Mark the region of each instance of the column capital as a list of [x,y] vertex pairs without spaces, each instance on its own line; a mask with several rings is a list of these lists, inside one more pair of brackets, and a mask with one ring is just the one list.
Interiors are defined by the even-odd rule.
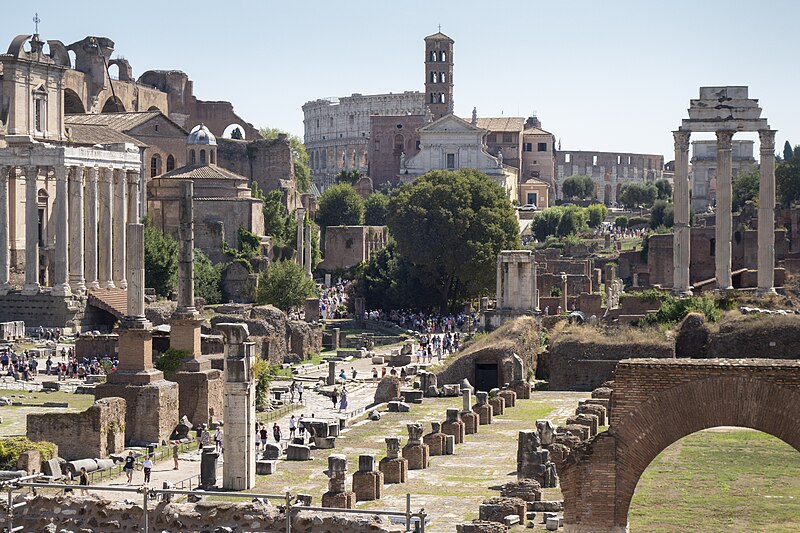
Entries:
[[775,146],[775,135],[777,130],[760,130],[758,131],[760,143],[760,152],[764,153],[765,151],[774,152]]
[[128,170],[127,173],[127,180],[129,184],[134,184],[138,185],[140,180],[140,171],[138,170]]
[[99,168],[95,166],[87,166],[86,168],[85,166],[86,173],[89,180],[90,181],[96,182],[98,179],[98,174]]
[[684,131],[678,130],[673,132],[675,150],[688,151],[689,147],[690,133],[689,131]]
[[38,174],[39,166],[37,165],[27,165],[23,168],[25,168],[25,174],[27,178],[31,175],[37,176]]
[[10,173],[13,171],[14,167],[9,165],[0,165],[0,180],[6,181],[10,178]]
[[55,176],[57,181],[66,180],[69,174],[67,167],[62,165],[58,165],[53,167]]
[[732,147],[732,140],[734,133],[733,131],[716,131],[717,143],[717,149],[725,149],[730,150]]
[[82,183],[86,167],[83,165],[76,165],[74,166],[70,166],[69,176],[69,180],[75,182]]
[[108,183],[112,182],[113,178],[113,169],[106,167],[102,167],[98,169],[99,171],[99,180],[102,182]]

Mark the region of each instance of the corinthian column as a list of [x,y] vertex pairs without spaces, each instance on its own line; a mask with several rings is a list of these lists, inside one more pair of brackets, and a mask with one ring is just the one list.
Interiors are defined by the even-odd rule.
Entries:
[[673,293],[680,295],[691,295],[689,266],[690,260],[690,230],[689,226],[690,216],[689,177],[689,159],[688,155],[690,132],[684,131],[674,131],[675,162],[674,185],[674,225],[673,232],[674,236],[673,247]]
[[56,235],[55,242],[54,281],[52,294],[56,296],[71,296],[71,291],[68,282],[68,256],[69,234],[68,211],[68,198],[69,194],[67,176],[68,171],[65,166],[57,165],[54,169],[56,180],[55,214],[56,218],[55,231]]
[[128,270],[127,275],[130,282],[127,295],[127,315],[126,320],[129,322],[137,322],[141,323],[145,322],[144,307],[144,290],[145,280],[144,257],[144,226],[141,224],[127,224],[127,230],[128,238],[126,251]]
[[83,186],[84,166],[71,167],[69,183],[69,275],[70,287],[74,293],[83,294],[86,289],[84,274],[84,206]]
[[98,252],[97,248],[98,242],[98,171],[97,167],[89,167],[86,183],[85,224],[85,254],[84,269],[86,285],[88,289],[96,289],[100,287],[98,280]]
[[112,170],[107,168],[100,169],[99,198],[99,210],[98,247],[99,263],[98,275],[100,287],[107,289],[113,289],[115,286],[112,277],[112,250],[113,242],[112,238],[113,182]]
[[179,268],[177,314],[194,316],[196,312],[194,305],[194,274],[193,270],[194,250],[193,203],[193,181],[181,181],[179,210],[179,251],[178,264]]
[[10,268],[9,224],[9,200],[8,196],[9,172],[13,171],[14,167],[4,165],[0,167],[0,295],[6,295],[11,290],[11,286],[9,282]]
[[140,205],[141,201],[140,188],[140,171],[132,171],[127,173],[128,193],[128,223],[140,223]]
[[113,279],[116,286],[120,288],[127,288],[125,263],[126,247],[125,243],[126,223],[126,213],[127,209],[126,200],[126,172],[122,169],[114,169],[113,174],[114,181],[113,196]]
[[502,289],[503,285],[502,283],[503,271],[503,263],[501,258],[502,256],[498,255],[496,266],[496,309],[501,309],[503,305]]
[[37,184],[38,166],[27,166],[25,168],[26,190],[25,223],[26,236],[25,241],[25,282],[23,290],[24,295],[38,294],[40,286],[38,281],[39,277],[39,241],[38,230],[39,226],[38,215],[38,203]]
[[717,131],[717,198],[715,240],[715,266],[717,289],[723,291],[732,288],[731,269],[732,206],[732,131]]
[[760,174],[758,220],[758,272],[757,276],[758,286],[758,294],[775,293],[774,284],[774,268],[775,264],[774,235],[775,178],[775,163],[774,148],[775,130],[760,130],[759,134],[760,144]]

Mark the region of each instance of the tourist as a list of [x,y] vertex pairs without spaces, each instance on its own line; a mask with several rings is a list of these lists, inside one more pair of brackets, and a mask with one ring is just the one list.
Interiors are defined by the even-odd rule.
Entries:
[[299,403],[303,404],[303,386],[302,382],[298,382],[297,389],[298,395],[298,399]]
[[294,403],[295,399],[296,389],[297,385],[295,380],[291,381],[290,390],[291,403]]
[[135,466],[136,462],[133,451],[129,451],[129,455],[125,458],[125,462],[123,470],[126,474],[127,478],[127,483],[129,486],[132,482],[133,473]]
[[150,478],[153,465],[150,455],[147,455],[143,462],[144,481],[145,485],[150,483]]
[[337,406],[339,398],[339,393],[337,388],[334,388],[332,394],[331,398],[333,405],[334,410]]
[[374,366],[372,369],[372,374],[373,382],[377,382],[378,378],[378,373],[376,368]]
[[179,447],[178,443],[173,443],[172,450],[172,454],[174,465],[174,470],[178,470],[179,468]]
[[343,383],[346,383],[347,379],[347,375],[345,369],[342,369],[339,376]]
[[200,441],[200,450],[209,445],[210,439],[210,434],[204,424],[203,427],[201,434]]
[[400,376],[403,381],[406,381],[408,376],[408,374],[405,367],[402,367],[401,369]]
[[280,426],[276,423],[275,422],[272,429],[273,433],[273,436],[276,443],[279,443],[281,439],[282,435]]
[[289,435],[290,439],[296,438],[295,437],[296,427],[297,425],[295,416],[292,414],[289,420]]
[[339,412],[346,411],[348,405],[347,392],[346,388],[343,388],[339,405]]
[[305,433],[305,429],[303,419],[306,415],[302,414],[298,422],[298,426],[299,434],[300,438],[304,439]]
[[262,423],[260,430],[260,439],[262,446],[263,449],[266,449],[266,445],[268,441],[268,431],[266,427]]
[[218,426],[214,435],[214,439],[215,447],[217,452],[222,452],[223,444],[223,431],[221,426]]
[[89,496],[88,490],[83,487],[88,487],[89,481],[88,475],[85,467],[81,467],[80,471],[79,482],[80,487],[81,485],[80,494],[82,496]]
[[[71,485],[74,479],[71,470],[68,469],[64,480],[64,484],[67,485]],[[70,487],[65,487],[64,489],[64,493],[65,495],[73,493],[73,489]]]
[[357,377],[357,370],[353,367],[351,367],[351,372],[352,380],[355,381]]

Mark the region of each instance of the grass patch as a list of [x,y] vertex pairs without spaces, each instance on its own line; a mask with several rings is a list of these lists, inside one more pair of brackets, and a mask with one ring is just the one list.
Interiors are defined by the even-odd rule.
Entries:
[[30,405],[16,406],[0,406],[0,417],[3,421],[0,432],[3,436],[16,435],[24,435],[26,431],[26,418],[28,414],[36,413],[37,414],[59,412],[65,413],[82,411],[89,408],[94,402],[94,395],[77,394],[61,391],[47,392],[30,392],[14,390],[0,390],[0,395],[25,404],[41,404],[45,402],[67,402],[68,408],[39,407]]

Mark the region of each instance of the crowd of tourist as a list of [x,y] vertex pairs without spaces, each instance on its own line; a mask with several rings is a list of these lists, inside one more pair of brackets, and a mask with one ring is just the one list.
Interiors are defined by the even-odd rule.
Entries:
[[74,349],[62,347],[60,352],[61,360],[54,360],[52,352],[42,364],[36,356],[36,352],[32,350],[25,350],[19,353],[12,348],[5,350],[0,356],[0,369],[4,375],[13,377],[18,380],[29,381],[40,374],[57,376],[59,380],[74,379],[84,379],[89,375],[105,374],[107,369],[111,371],[117,367],[118,360],[107,355],[103,357],[79,358],[75,356]]
[[343,312],[341,308],[346,301],[346,292],[348,283],[339,278],[336,283],[330,287],[323,288],[320,297],[320,313],[323,318],[329,318],[334,319],[346,317],[346,312]]

